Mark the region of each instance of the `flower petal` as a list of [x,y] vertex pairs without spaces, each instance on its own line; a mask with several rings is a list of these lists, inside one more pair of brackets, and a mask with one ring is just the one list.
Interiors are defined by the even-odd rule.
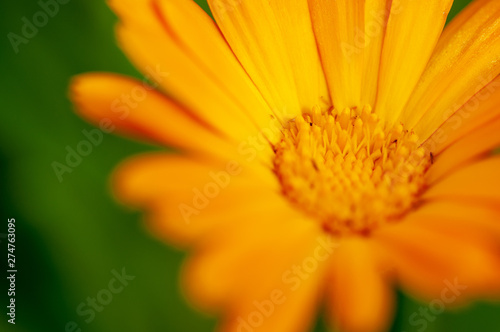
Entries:
[[[403,288],[409,291],[418,298],[427,301],[446,298],[447,305],[456,305],[466,302],[471,299],[500,293],[500,260],[498,243],[486,238],[468,233],[463,227],[459,237],[455,231],[449,231],[430,226],[424,221],[430,218],[428,214],[422,214],[418,212],[410,214],[401,222],[391,227],[386,227],[378,231],[374,237],[381,249],[385,251],[386,261],[393,264],[399,282]],[[449,300],[450,284],[455,283],[460,285],[460,294],[456,294],[454,300]],[[439,223],[439,218],[433,218],[434,223]]]
[[[248,299],[242,299],[240,305],[232,314],[224,320],[223,324],[218,330],[224,332],[237,332],[244,331],[250,328],[251,331],[260,332],[273,332],[278,331],[301,332],[309,330],[315,321],[317,311],[320,305],[319,298],[321,297],[320,290],[322,286],[322,273],[317,271],[301,284],[300,288],[295,291],[289,291],[284,287],[270,288],[273,286],[267,288],[269,295],[261,297],[255,296]],[[266,265],[259,266],[259,269],[275,273],[274,269],[270,270],[272,262],[268,261]],[[261,285],[248,285],[251,287],[258,287]],[[281,271],[277,271],[279,277]]]
[[392,6],[383,47],[380,71],[379,90],[375,111],[382,117],[392,123],[396,122],[419,80],[432,53],[445,24],[447,16],[454,0],[403,0],[401,1],[392,1]]
[[215,18],[227,41],[243,66],[272,108],[286,114],[291,118],[304,111],[309,111],[313,106],[323,104],[330,104],[329,97],[313,33],[307,4],[307,0],[288,1],[284,0],[266,1],[244,0],[209,0],[208,2]]
[[372,105],[373,108],[375,104],[379,87],[379,79],[382,49],[387,27],[387,22],[389,18],[391,10],[390,5],[390,1],[384,0],[365,0],[364,34],[358,30],[358,34],[362,33],[359,38],[365,38],[364,46],[358,39],[358,41],[362,46],[364,59],[362,83],[361,90],[361,106],[368,105]]
[[470,133],[456,142],[437,156],[434,164],[429,170],[427,176],[427,182],[430,186],[442,178],[449,175],[456,170],[468,164],[491,154],[494,149],[500,146],[500,117],[487,124],[486,124]]
[[447,234],[460,238],[467,234],[467,239],[473,239],[482,242],[487,242],[498,241],[500,238],[500,210],[486,205],[456,201],[448,199],[438,199],[426,203],[411,215],[411,219],[418,219],[419,225],[443,232]]
[[423,194],[422,198],[429,200],[440,198],[449,198],[458,199],[470,202],[483,202],[492,204],[497,207],[500,203],[500,157],[495,156],[462,168],[432,186]]
[[276,179],[269,170],[245,167],[233,160],[226,163],[220,162],[210,162],[190,159],[180,156],[165,154],[150,154],[132,159],[121,166],[115,174],[113,183],[117,197],[124,203],[141,208],[147,208],[149,212],[148,222],[156,233],[179,245],[186,245],[205,236],[214,228],[227,223],[233,223],[243,215],[247,217],[272,213],[274,209],[289,208],[288,204],[278,192]]
[[389,10],[385,0],[354,1],[342,0],[338,1],[318,0],[309,0],[309,5],[318,46],[333,102],[337,109],[343,109],[347,107],[362,107],[367,103],[373,106],[375,99],[382,43]]
[[206,154],[221,156],[228,156],[235,149],[212,130],[207,125],[192,117],[183,109],[145,83],[122,76],[104,73],[83,74],[73,79],[70,90],[70,97],[76,106],[76,111],[84,118],[97,125],[110,131],[115,130],[128,136],[132,136],[161,144],[168,145]]
[[[238,316],[247,321],[252,320],[250,316],[252,312],[258,310],[255,306],[255,301],[261,302],[270,299],[272,293],[278,289],[287,300],[282,303],[276,303],[275,312],[272,316],[266,318],[259,324],[249,323],[258,331],[301,331],[306,329],[315,313],[320,287],[319,281],[323,279],[331,248],[323,249],[321,240],[324,236],[317,224],[301,217],[291,210],[280,210],[266,218],[248,220],[244,219],[232,227],[227,227],[221,232],[202,245],[186,267],[184,280],[189,294],[196,304],[208,309],[223,309],[228,315],[223,331],[235,331],[241,323]],[[297,311],[302,311],[303,315],[299,315]],[[297,312],[296,316],[289,312]]]
[[[240,141],[257,132],[259,120],[251,113],[272,115],[268,107],[264,104],[254,100],[257,96],[255,90],[214,24],[200,9],[182,8],[176,12],[186,14],[182,10],[188,11],[196,21],[196,27],[201,26],[212,47],[211,51],[221,58],[205,57],[192,53],[194,49],[207,49],[208,44],[197,44],[199,40],[192,41],[177,37],[175,33],[179,28],[177,20],[168,24],[158,2],[153,0],[114,0],[109,3],[123,21],[117,28],[117,37],[122,48],[142,72],[146,73],[181,104],[185,106],[192,114],[228,136]],[[249,106],[260,105],[250,111],[244,106],[247,101]],[[154,75],[149,72],[157,70],[162,75]],[[233,96],[237,91],[239,96]],[[214,72],[216,68],[221,71]]]
[[437,155],[454,143],[458,140],[464,138],[468,135],[500,117],[500,75],[497,78],[487,85],[464,105],[462,108],[449,117],[438,130],[435,131],[423,145],[430,151]]
[[158,13],[165,27],[179,43],[181,47],[211,75],[214,81],[232,97],[234,101],[260,128],[268,127],[273,113],[237,60],[221,34],[218,28],[211,18],[192,0],[170,0],[168,1],[156,1]]
[[432,56],[422,77],[401,117],[401,121],[406,125],[414,128],[420,139],[425,140],[450,116],[500,73],[500,2],[496,0],[479,0],[474,2],[459,15],[445,30]]
[[349,239],[342,242],[337,252],[335,262],[336,264],[332,270],[332,282],[329,289],[328,296],[329,307],[328,311],[339,331],[354,332],[378,332],[388,331],[394,311],[394,291],[390,285],[390,280],[385,280],[378,258],[370,241],[366,239]]

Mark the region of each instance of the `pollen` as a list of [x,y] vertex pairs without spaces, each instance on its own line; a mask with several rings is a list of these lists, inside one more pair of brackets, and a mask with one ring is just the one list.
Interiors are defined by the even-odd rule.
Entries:
[[397,221],[418,203],[419,195],[425,188],[425,174],[431,163],[430,157],[419,144],[417,135],[399,123],[391,126],[380,119],[368,105],[361,109],[346,109],[339,111],[334,109],[322,110],[318,107],[314,107],[311,112],[297,117],[286,124],[281,138],[275,146],[274,170],[281,183],[283,194],[295,205],[320,222],[322,227],[330,233],[338,235],[366,235],[382,225]]

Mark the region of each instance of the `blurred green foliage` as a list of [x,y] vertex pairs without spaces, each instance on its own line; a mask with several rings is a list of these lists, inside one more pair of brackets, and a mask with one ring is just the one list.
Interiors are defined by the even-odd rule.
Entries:
[[[17,318],[15,327],[9,324],[1,309],[0,331],[66,331],[67,323],[73,321],[85,332],[119,331],[165,331],[176,332],[212,331],[216,321],[194,310],[186,303],[178,286],[178,272],[185,254],[174,250],[154,239],[140,222],[141,215],[116,204],[108,191],[108,176],[118,163],[129,156],[156,148],[106,134],[102,143],[70,174],[66,174],[60,184],[51,166],[53,161],[64,162],[66,145],[74,148],[84,137],[81,130],[93,128],[74,114],[67,96],[68,82],[73,75],[90,71],[108,71],[141,77],[117,47],[114,39],[113,28],[117,20],[103,1],[72,0],[60,7],[60,11],[26,44],[21,44],[16,55],[7,37],[8,32],[20,33],[24,17],[32,17],[40,8],[36,1],[4,1],[0,4],[2,41],[0,57],[1,73],[0,99],[2,103],[0,122],[1,211],[0,230],[1,260],[3,265],[6,242],[1,234],[6,232],[6,218],[17,219]],[[489,331],[498,322],[499,306],[479,304],[466,310],[440,315],[425,331]],[[79,305],[105,288],[113,277],[112,270],[121,271],[123,267],[134,278],[89,324],[76,310]],[[400,294],[399,314],[392,331],[414,331],[407,319],[421,305]],[[5,308],[7,301],[3,275],[0,290],[0,307]],[[454,15],[469,2],[455,0]],[[319,321],[316,331],[327,331]],[[209,10],[204,0],[198,0],[204,9]]]

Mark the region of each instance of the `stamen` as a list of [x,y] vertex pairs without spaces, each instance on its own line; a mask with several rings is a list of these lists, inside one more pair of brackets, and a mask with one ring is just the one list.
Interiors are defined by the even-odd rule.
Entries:
[[370,107],[359,109],[329,110],[323,111],[318,107],[314,107],[310,114],[304,114],[290,121],[284,129],[282,139],[273,147],[276,152],[274,163],[275,172],[281,182],[284,195],[300,208],[320,221],[324,228],[335,234],[365,234],[385,223],[397,220],[416,203],[418,196],[425,186],[424,175],[430,164],[430,158],[418,144],[418,137],[401,124],[390,126],[380,120]]

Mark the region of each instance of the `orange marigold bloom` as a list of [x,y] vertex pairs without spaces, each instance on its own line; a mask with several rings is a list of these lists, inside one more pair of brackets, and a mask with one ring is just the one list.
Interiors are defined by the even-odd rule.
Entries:
[[500,0],[476,0],[443,30],[453,0],[209,0],[215,22],[191,0],[117,0],[110,3],[122,21],[116,30],[121,47],[157,89],[130,78],[104,73],[84,74],[73,81],[70,94],[80,114],[94,123],[110,125],[123,134],[178,148],[181,154],[155,153],[129,160],[117,172],[114,182],[118,199],[148,211],[147,220],[154,231],[174,244],[194,251],[185,267],[183,282],[190,298],[201,308],[223,315],[220,332],[263,331],[276,332],[307,331],[323,302],[332,325],[349,332],[386,331],[394,310],[393,286],[397,286],[425,301],[438,298],[454,304],[500,295],[500,158],[491,152],[500,145]]

